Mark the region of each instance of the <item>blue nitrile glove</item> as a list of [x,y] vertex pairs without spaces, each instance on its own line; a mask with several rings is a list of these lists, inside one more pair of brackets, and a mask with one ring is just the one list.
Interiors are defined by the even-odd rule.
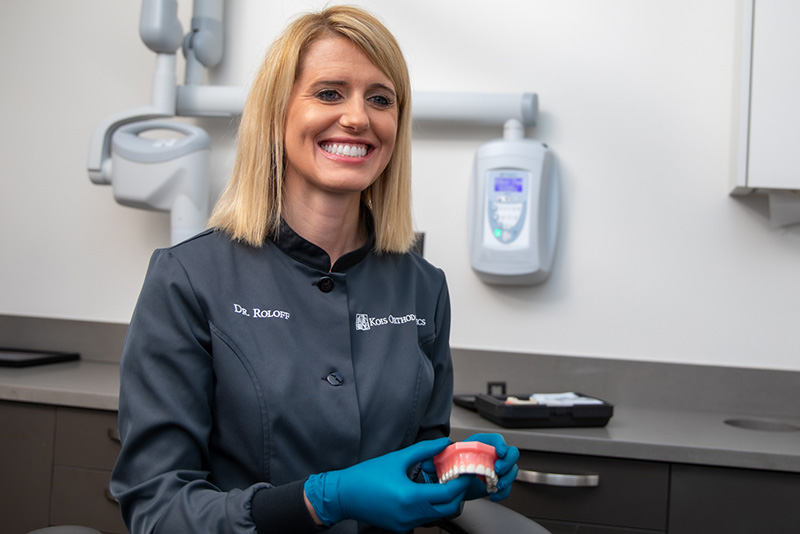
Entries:
[[507,445],[502,435],[495,433],[486,433],[482,434],[474,434],[463,441],[478,441],[494,447],[498,457],[494,467],[496,473],[498,477],[497,492],[489,494],[486,490],[485,484],[475,476],[470,477],[472,480],[468,489],[465,499],[470,500],[489,496],[490,500],[496,502],[507,498],[510,494],[512,482],[515,480],[518,470],[517,462],[520,456],[519,450],[515,447]]
[[323,525],[331,526],[345,519],[352,519],[381,528],[397,532],[405,532],[422,525],[458,513],[462,501],[470,481],[465,477],[451,481],[446,484],[428,484],[413,482],[408,476],[409,469],[419,463],[432,458],[452,443],[447,437],[435,440],[419,442],[411,446],[355,465],[346,469],[309,476],[304,485],[306,495]]

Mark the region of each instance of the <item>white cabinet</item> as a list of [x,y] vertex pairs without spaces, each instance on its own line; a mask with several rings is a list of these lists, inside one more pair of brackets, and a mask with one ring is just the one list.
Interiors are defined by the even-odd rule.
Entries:
[[800,20],[800,3],[795,0],[749,0],[744,3],[743,26],[742,70],[737,161],[732,194],[746,194],[758,189],[800,190],[800,86],[800,34],[797,30]]

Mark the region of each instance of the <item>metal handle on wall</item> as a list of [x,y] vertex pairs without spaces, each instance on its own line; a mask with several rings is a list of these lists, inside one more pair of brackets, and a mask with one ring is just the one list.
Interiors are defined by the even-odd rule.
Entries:
[[527,470],[519,470],[515,480],[520,482],[550,486],[571,487],[595,487],[599,485],[599,474],[568,474],[550,473]]

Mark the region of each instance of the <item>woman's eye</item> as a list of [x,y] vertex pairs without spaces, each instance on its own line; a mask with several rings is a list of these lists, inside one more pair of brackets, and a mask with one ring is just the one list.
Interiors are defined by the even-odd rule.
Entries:
[[327,102],[331,102],[336,101],[339,97],[338,92],[334,90],[322,90],[317,93],[317,98],[323,101]]
[[378,107],[385,108],[391,107],[395,103],[392,99],[386,96],[382,95],[375,95],[371,97],[370,96],[369,100]]

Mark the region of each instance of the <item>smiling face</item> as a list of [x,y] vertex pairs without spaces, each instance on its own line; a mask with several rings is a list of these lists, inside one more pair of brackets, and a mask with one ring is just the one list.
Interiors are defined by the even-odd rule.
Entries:
[[359,194],[370,186],[385,168],[391,158],[396,139],[398,123],[397,97],[392,83],[357,46],[341,36],[326,36],[312,43],[306,51],[289,100],[285,125],[286,170],[284,184],[288,200],[309,200],[309,195],[320,193]]

